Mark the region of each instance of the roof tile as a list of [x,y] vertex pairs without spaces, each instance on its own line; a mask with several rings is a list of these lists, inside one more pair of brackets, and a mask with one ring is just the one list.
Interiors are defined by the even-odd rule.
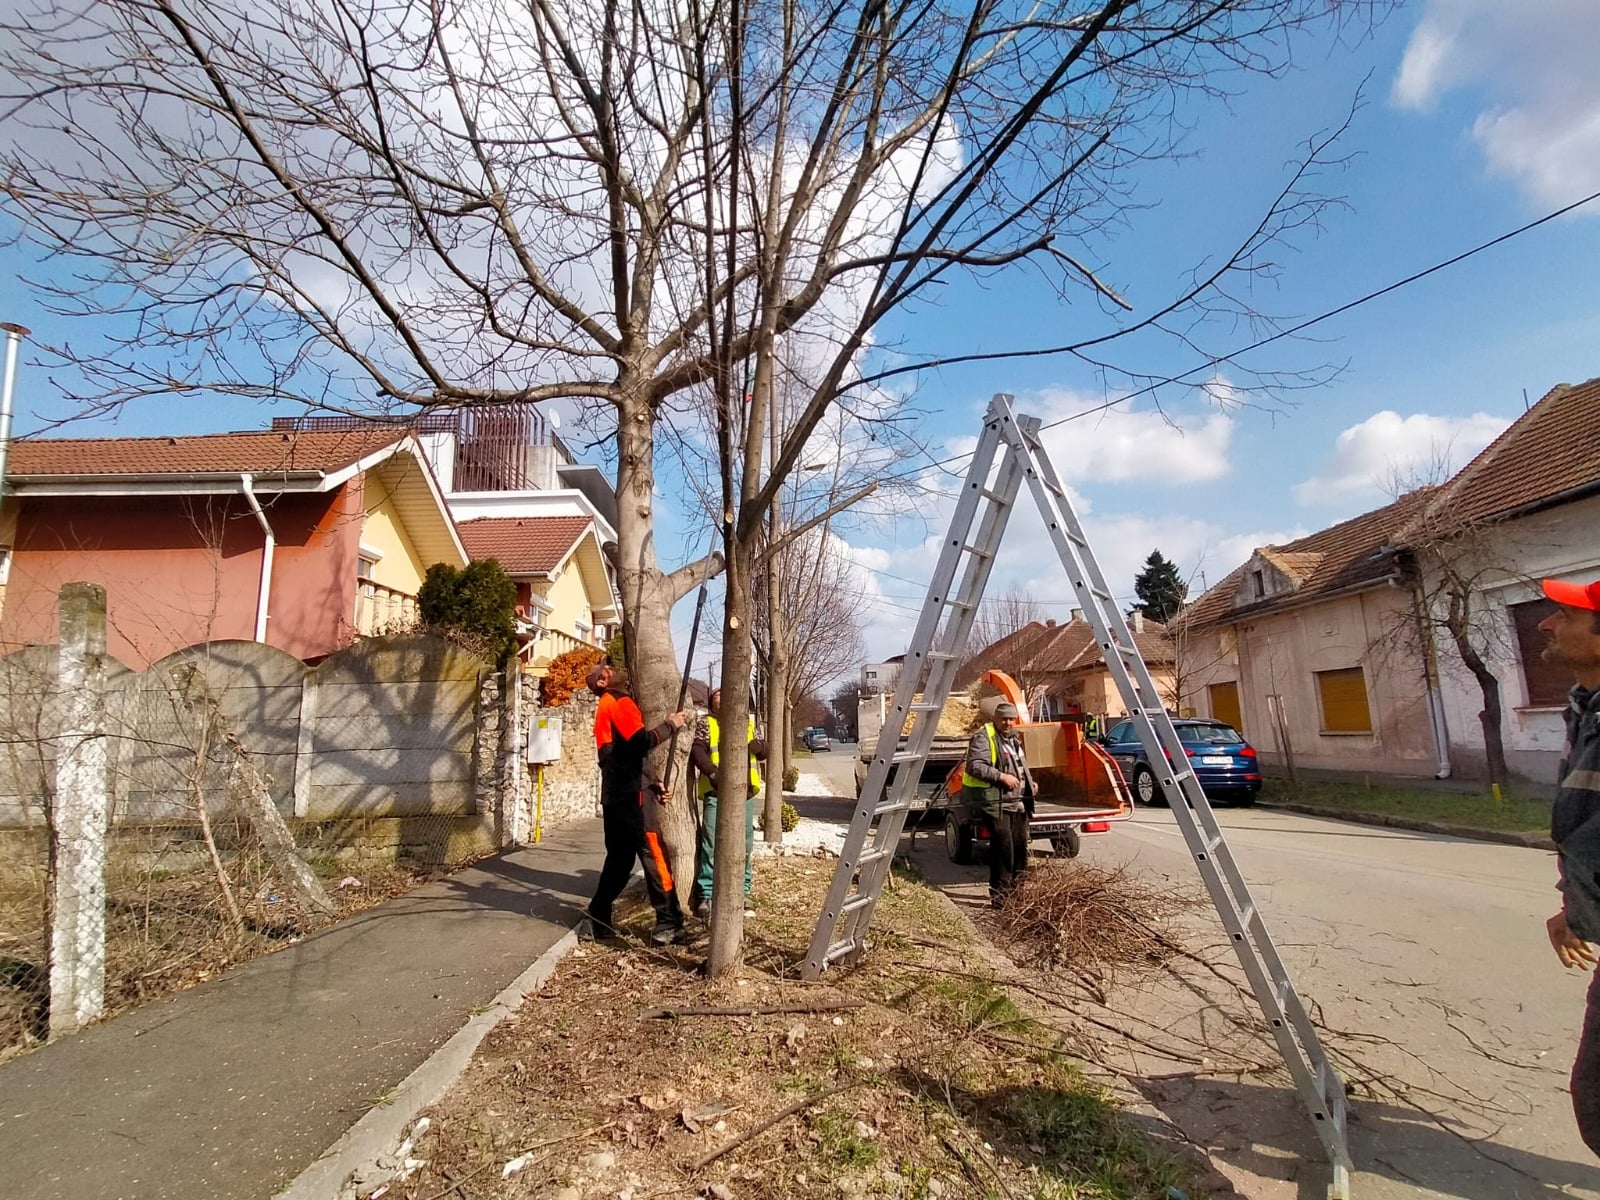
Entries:
[[1431,499],[1437,488],[1421,488],[1382,508],[1361,515],[1282,546],[1260,548],[1263,557],[1300,578],[1297,590],[1268,597],[1256,603],[1235,607],[1233,602],[1250,563],[1241,564],[1184,610],[1181,620],[1192,629],[1274,610],[1358,585],[1379,583],[1397,569],[1391,550],[1402,528]]
[[253,432],[171,437],[58,439],[18,439],[11,444],[7,472],[10,480],[70,476],[147,477],[154,475],[248,473],[264,476],[336,472],[407,436],[407,430],[391,427],[376,427],[358,431],[324,432]]
[[1544,396],[1468,464],[1441,490],[1425,519],[1430,529],[1439,529],[1441,516],[1458,525],[1488,520],[1550,500],[1575,489],[1600,487],[1600,378],[1576,386],[1559,385]]
[[581,516],[552,516],[548,517],[501,517],[473,519],[458,523],[459,533],[471,559],[495,558],[511,575],[547,575],[560,565],[584,533],[593,527],[592,519]]

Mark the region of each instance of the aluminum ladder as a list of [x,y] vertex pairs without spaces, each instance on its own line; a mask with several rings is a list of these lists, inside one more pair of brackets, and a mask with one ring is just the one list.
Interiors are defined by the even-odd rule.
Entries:
[[[1039,421],[1013,414],[1011,395],[995,395],[899,682],[891,721],[886,722],[805,965],[805,977],[816,979],[831,962],[858,957],[937,721],[919,720],[903,751],[883,733],[899,729],[910,711],[937,713],[946,699],[1021,478],[1026,479],[1077,597],[1167,800],[1332,1167],[1330,1198],[1348,1200],[1350,1170],[1345,1085],[1328,1057],[1196,777],[1170,717],[1063,488],[1038,439]],[[990,501],[978,539],[967,544],[979,497]],[[957,596],[945,598],[959,560],[971,556]],[[994,489],[983,488],[999,443],[1005,447]],[[922,704],[910,704],[921,670],[932,665]],[[892,764],[902,765],[892,795],[882,804],[884,781]],[[950,612],[933,653],[928,650],[946,610]]]

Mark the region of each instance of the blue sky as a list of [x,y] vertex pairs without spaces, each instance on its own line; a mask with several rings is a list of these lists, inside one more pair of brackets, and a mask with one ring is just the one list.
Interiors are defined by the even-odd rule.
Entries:
[[[1316,236],[1302,232],[1273,256],[1281,268],[1276,284],[1255,293],[1257,307],[1286,323],[1316,315],[1508,231],[1600,188],[1600,77],[1589,58],[1600,39],[1600,6],[1589,0],[1412,0],[1361,40],[1302,40],[1284,77],[1243,81],[1238,94],[1199,110],[1180,161],[1140,169],[1134,199],[1145,207],[1116,237],[1089,249],[1091,260],[1140,313],[1162,304],[1193,265],[1237,239],[1268,203],[1306,139],[1337,124],[1363,98],[1340,148],[1348,164],[1319,178],[1319,190],[1345,199]],[[1145,396],[1052,430],[1050,446],[1115,589],[1131,598],[1133,572],[1158,547],[1198,584],[1218,579],[1261,544],[1286,541],[1386,502],[1383,480],[1446,453],[1456,467],[1555,383],[1600,376],[1600,201],[1318,327],[1310,340],[1277,343],[1247,365],[1293,370],[1334,363],[1342,369],[1324,386],[1256,406],[1219,405],[1204,393],[1168,393],[1160,410]],[[1128,385],[1065,359],[1036,359],[946,368],[915,379],[915,402],[932,415],[924,434],[935,458],[964,451],[992,392],[1015,393],[1019,409],[1057,420],[1118,398]],[[934,557],[926,539],[941,532],[954,479],[931,472],[927,489],[876,521],[842,529],[863,603],[870,658],[902,650]],[[936,306],[895,317],[880,339],[913,353],[996,349],[1064,340],[1094,321],[1017,278],[999,287],[948,286]],[[991,589],[1024,588],[1062,618],[1071,603],[1036,518],[1024,508],[1015,520]],[[257,406],[183,406],[167,401],[63,432],[145,434],[260,427],[270,414]],[[16,430],[27,434],[63,412],[43,372],[23,368]],[[664,504],[661,544],[669,565],[704,547],[702,523]],[[1140,341],[1119,352],[1125,364],[1142,371],[1187,370],[1197,360],[1166,345]],[[16,291],[0,299],[0,318],[35,327],[43,340],[64,341],[69,331]],[[17,250],[0,250],[0,277],[13,278],[24,266]],[[1253,335],[1244,327],[1213,345],[1245,345]],[[690,616],[687,603],[679,615],[680,650]],[[1224,368],[1220,393],[1243,378]]]
[[[1059,427],[1049,444],[1112,586],[1131,600],[1133,575],[1153,548],[1176,560],[1195,588],[1224,576],[1258,545],[1287,541],[1388,502],[1386,480],[1421,473],[1438,456],[1459,467],[1552,385],[1600,376],[1600,200],[1475,257],[1326,323],[1246,363],[1291,369],[1340,364],[1331,382],[1273,403],[1221,411],[1202,396],[1176,396],[1161,412],[1146,398]],[[1341,144],[1349,164],[1321,178],[1321,190],[1346,199],[1316,237],[1301,236],[1282,251],[1277,286],[1258,293],[1259,306],[1286,324],[1322,313],[1493,238],[1600,189],[1600,85],[1586,56],[1600,40],[1600,5],[1561,0],[1504,5],[1485,0],[1431,0],[1407,5],[1359,44],[1327,45],[1282,79],[1254,81],[1244,93],[1208,111],[1189,139],[1190,158],[1144,174],[1137,198],[1156,206],[1106,254],[1106,275],[1139,309],[1161,301],[1205,247],[1220,247],[1271,198],[1303,139],[1339,123],[1359,93],[1364,100]],[[991,392],[1014,392],[1018,409],[1055,419],[1102,404],[1128,385],[1062,359],[948,367],[922,383],[918,398],[948,415],[946,450],[966,449]],[[924,537],[949,511],[942,505],[851,540],[870,607],[869,645],[888,655],[904,645],[934,553]],[[942,310],[920,315],[898,331],[908,344],[932,348],[975,327],[995,330],[994,346],[1058,340],[1073,318],[1023,287],[950,298]],[[1036,515],[1020,506],[989,590],[1021,588],[1064,619],[1072,602]],[[1196,358],[1143,344],[1126,359],[1141,370],[1188,369]]]

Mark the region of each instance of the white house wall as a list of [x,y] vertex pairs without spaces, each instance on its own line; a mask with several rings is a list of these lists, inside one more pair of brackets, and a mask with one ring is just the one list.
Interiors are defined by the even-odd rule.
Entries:
[[[1564,741],[1562,708],[1531,708],[1508,606],[1540,597],[1539,579],[1556,576],[1585,581],[1600,577],[1600,496],[1590,498],[1505,523],[1484,553],[1500,560],[1484,591],[1501,630],[1484,656],[1499,681],[1504,714],[1503,735],[1508,767],[1514,774],[1539,783],[1553,783]],[[1446,635],[1439,639],[1441,688],[1455,774],[1481,778],[1485,773],[1485,746],[1479,718],[1483,700],[1476,680],[1461,661]]]
[[[1436,756],[1422,673],[1414,641],[1395,633],[1409,618],[1409,593],[1398,588],[1382,587],[1313,604],[1260,615],[1238,625],[1197,638],[1191,663],[1198,663],[1184,680],[1184,705],[1210,715],[1206,684],[1237,680],[1244,733],[1267,764],[1282,768],[1288,759],[1269,697],[1280,696],[1290,748],[1297,768],[1431,777],[1436,771]],[[1334,733],[1324,730],[1315,673],[1362,666],[1373,728],[1370,733]],[[1231,652],[1216,640],[1232,631],[1235,641]]]

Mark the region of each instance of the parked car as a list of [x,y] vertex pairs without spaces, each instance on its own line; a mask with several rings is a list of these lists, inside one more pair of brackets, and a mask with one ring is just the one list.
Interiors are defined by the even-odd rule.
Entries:
[[[1213,719],[1174,719],[1173,723],[1199,783],[1207,799],[1242,805],[1254,804],[1263,782],[1256,751],[1231,725]],[[1166,803],[1132,720],[1124,720],[1114,725],[1101,740],[1105,749],[1118,761],[1130,783],[1137,802],[1146,805]]]
[[805,748],[814,752],[821,751],[831,751],[831,744],[829,736],[826,730],[820,727],[813,727],[806,730],[803,739]]

